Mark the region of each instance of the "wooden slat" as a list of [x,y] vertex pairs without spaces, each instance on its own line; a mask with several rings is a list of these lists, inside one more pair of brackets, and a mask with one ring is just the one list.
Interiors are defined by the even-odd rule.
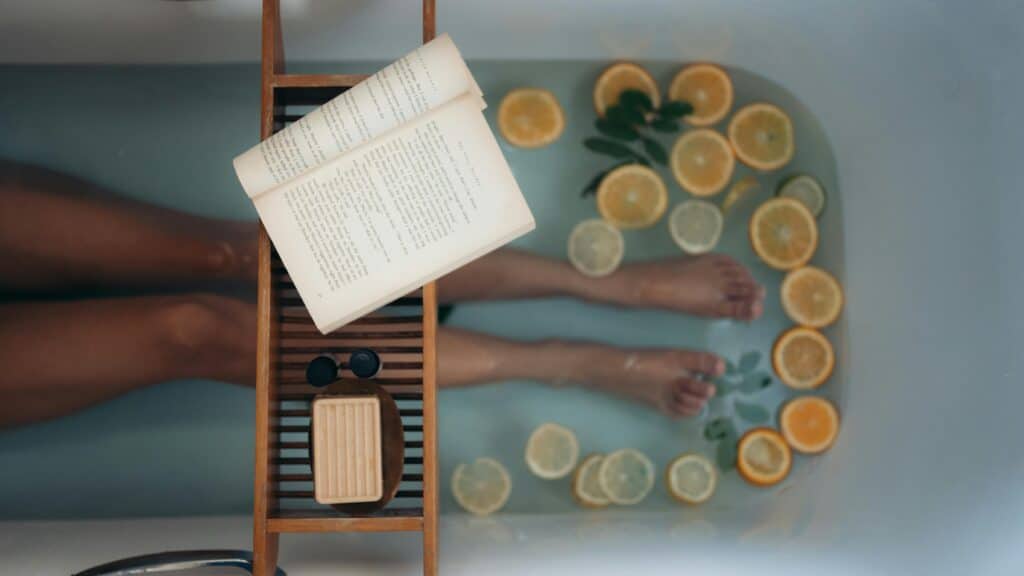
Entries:
[[274,77],[273,82],[274,87],[279,88],[300,88],[323,87],[331,87],[348,88],[356,85],[368,78],[368,75],[356,74],[281,74]]
[[395,517],[346,517],[324,518],[272,518],[267,521],[267,529],[273,533],[334,532],[352,531],[365,532],[388,532],[419,531],[423,528],[423,517],[411,517],[397,516]]
[[[314,492],[310,490],[278,490],[273,493],[278,499],[291,500],[314,499]],[[398,490],[393,498],[400,499],[418,498],[422,497],[422,490]]]
[[341,512],[329,507],[298,509],[287,508],[274,510],[271,517],[277,519],[327,518],[373,518],[396,517],[422,517],[423,509],[418,507],[402,506],[404,507],[389,507],[367,513],[353,513]]

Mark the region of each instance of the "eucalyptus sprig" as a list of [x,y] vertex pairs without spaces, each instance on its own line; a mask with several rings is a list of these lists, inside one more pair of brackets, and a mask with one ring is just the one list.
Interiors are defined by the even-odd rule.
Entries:
[[[746,397],[752,396],[771,386],[774,381],[769,373],[757,370],[761,357],[760,351],[750,351],[743,354],[736,363],[726,359],[726,370],[724,375],[714,381],[716,392],[712,402],[725,402],[727,398],[736,394]],[[736,426],[732,419],[727,417],[719,417],[711,420],[706,424],[703,433],[706,440],[717,443],[717,459],[720,470],[727,471],[735,466],[738,437]],[[770,412],[762,405],[733,397],[731,403],[735,416],[750,424],[764,424],[772,418]]]
[[[583,190],[582,195],[586,196],[595,193],[601,181],[609,172],[623,165],[637,163],[649,166],[654,162],[665,166],[668,160],[668,155],[663,145],[650,136],[654,133],[673,133],[680,129],[679,119],[693,111],[693,107],[685,101],[668,101],[656,109],[647,94],[638,90],[627,90],[621,93],[618,103],[606,109],[604,117],[595,120],[594,126],[602,136],[588,137],[583,142],[584,147],[596,153],[624,160],[595,176]],[[637,142],[642,150],[633,149]]]

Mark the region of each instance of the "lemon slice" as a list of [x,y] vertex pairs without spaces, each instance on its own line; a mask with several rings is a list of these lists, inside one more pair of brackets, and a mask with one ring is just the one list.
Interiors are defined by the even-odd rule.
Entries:
[[511,490],[511,481],[508,473],[504,466],[496,460],[491,458],[480,458],[472,462],[459,464],[454,471],[451,482],[451,487],[453,495],[458,504],[470,513],[480,516],[486,516],[501,509],[508,500]]
[[684,117],[684,121],[694,126],[708,126],[723,119],[733,105],[733,85],[727,73],[719,67],[709,64],[694,64],[684,68],[673,78],[668,91],[669,100],[679,100],[687,102],[693,106],[693,112]]
[[757,192],[760,188],[760,184],[756,178],[749,175],[735,182],[730,188],[722,204],[722,209],[723,213],[727,214],[741,201]]
[[676,206],[671,213],[668,220],[670,233],[673,239],[682,250],[689,254],[700,254],[708,252],[715,248],[720,238],[722,232],[724,219],[721,211],[713,204],[704,200],[692,199],[683,202]]
[[781,303],[786,315],[797,324],[814,328],[823,328],[835,322],[841,312],[844,298],[840,284],[831,274],[817,267],[807,266],[791,270],[785,277],[780,288]]
[[597,218],[583,221],[576,225],[569,236],[568,245],[568,256],[570,261],[577,270],[590,277],[599,277],[608,275],[615,271],[621,263],[624,252],[624,240],[621,232],[613,226],[601,219]]
[[601,488],[612,503],[623,505],[630,505],[638,503],[646,497],[653,487],[655,480],[655,469],[653,464],[647,456],[635,449],[623,449],[608,454],[600,464],[598,472],[598,480]]
[[798,175],[784,181],[777,192],[777,196],[793,198],[801,202],[817,219],[824,210],[826,199],[824,188],[816,179],[809,175]]
[[564,477],[573,471],[577,463],[579,455],[579,447],[574,431],[554,423],[545,423],[535,429],[529,438],[526,446],[525,457],[529,469],[537,476],[544,479],[556,479]]
[[604,458],[603,454],[592,454],[585,458],[580,464],[574,473],[572,481],[572,490],[574,498],[583,506],[589,508],[602,508],[608,506],[610,502],[600,485],[598,478],[599,467]]
[[633,229],[650,227],[660,219],[667,208],[668,198],[667,189],[660,175],[649,167],[638,164],[628,164],[613,170],[602,179],[597,190],[597,204],[599,212],[606,221],[621,229]]
[[793,157],[795,150],[793,125],[791,119],[778,107],[770,104],[761,103],[748,105],[736,112],[728,126],[728,135],[737,156],[742,162],[758,170],[769,171],[780,168],[788,163]]
[[788,474],[792,464],[792,454],[789,446],[781,435],[773,429],[767,428],[756,428],[749,431],[741,437],[737,447],[737,471],[748,482],[756,486],[767,487],[782,481]]
[[772,354],[772,365],[776,373],[785,384],[793,389],[804,390],[814,389],[822,385],[832,374],[835,362],[834,352],[831,344],[827,338],[815,329],[801,327],[794,327],[781,334],[773,345]]
[[681,455],[671,462],[666,470],[666,484],[671,495],[678,501],[689,504],[699,504],[708,500],[714,493],[717,483],[717,473],[713,464],[704,456],[694,453],[688,453]]
[[561,135],[565,127],[565,118],[562,108],[554,94],[547,90],[532,88],[522,88],[509,91],[502,100],[498,112],[498,125],[502,134],[509,143],[522,148],[539,148],[552,143]]
[[647,94],[655,108],[660,107],[660,96],[657,84],[653,77],[647,70],[636,64],[629,62],[621,62],[612,65],[602,72],[595,84],[593,95],[594,106],[598,115],[603,117],[606,109],[618,103],[621,93],[627,90],[638,90]]
[[839,415],[833,404],[824,398],[806,396],[795,398],[787,403],[781,411],[779,421],[782,434],[792,448],[806,454],[819,454],[829,449],[837,438],[839,430]]
[[680,186],[694,195],[702,197],[717,194],[727,185],[732,176],[735,165],[734,153],[728,141],[719,133],[710,129],[698,129],[685,132],[676,141],[671,152],[670,163],[673,174]]
[[750,239],[753,250],[767,265],[780,270],[788,270],[805,265],[812,257],[817,247],[818,239],[817,223],[810,211],[800,202],[791,198],[776,197],[762,203],[752,215],[749,226]]

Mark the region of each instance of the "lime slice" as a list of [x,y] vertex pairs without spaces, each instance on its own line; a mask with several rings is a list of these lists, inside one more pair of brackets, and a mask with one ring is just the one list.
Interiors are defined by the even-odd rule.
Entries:
[[647,456],[635,449],[623,449],[608,454],[600,464],[598,472],[598,480],[601,487],[611,502],[622,505],[630,505],[638,503],[644,499],[654,486],[655,478],[655,469],[653,464]]
[[572,488],[574,497],[582,506],[590,508],[601,508],[609,505],[610,501],[600,485],[598,478],[599,467],[604,458],[603,454],[591,454],[580,463],[573,476]]
[[760,187],[758,180],[754,177],[749,175],[733,183],[722,204],[722,212],[726,214],[736,205],[741,201],[756,192]]
[[701,254],[711,251],[717,244],[721,236],[723,225],[723,216],[721,211],[713,204],[707,201],[695,199],[691,199],[678,204],[671,213],[668,221],[670,233],[673,239],[682,250],[690,254]]
[[558,479],[566,476],[574,469],[577,463],[579,454],[579,447],[574,431],[553,423],[545,423],[533,431],[526,445],[525,458],[529,469],[537,476],[544,479]]
[[802,203],[817,218],[824,210],[826,199],[825,191],[821,184],[813,177],[805,174],[792,177],[783,182],[777,192],[778,196],[794,198]]
[[690,504],[699,504],[708,500],[714,493],[717,482],[717,475],[714,465],[705,457],[699,454],[688,453],[679,456],[670,464],[666,471],[666,483],[672,496],[679,501]]
[[587,276],[596,277],[605,276],[615,271],[621,263],[624,252],[624,240],[620,231],[610,224],[601,219],[589,219],[576,225],[569,236],[568,245],[568,256],[570,261],[576,269]]
[[451,486],[453,495],[458,504],[470,513],[481,516],[488,515],[501,509],[508,500],[511,490],[511,481],[508,473],[504,466],[496,460],[491,458],[480,458],[468,464],[464,463],[457,465],[452,477]]

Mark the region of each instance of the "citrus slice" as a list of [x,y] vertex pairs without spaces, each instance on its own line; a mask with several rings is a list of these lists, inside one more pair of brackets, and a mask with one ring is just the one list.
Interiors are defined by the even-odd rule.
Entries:
[[761,188],[758,180],[753,176],[749,175],[736,181],[730,188],[725,198],[722,203],[722,209],[723,213],[727,213],[741,201],[757,192]]
[[583,506],[589,508],[600,508],[608,506],[610,502],[600,485],[598,478],[599,467],[604,458],[603,454],[593,454],[586,457],[579,465],[574,473],[572,481],[572,490],[574,498]]
[[781,410],[779,423],[782,434],[792,448],[806,454],[817,454],[829,450],[839,433],[839,415],[833,404],[824,398],[809,396],[803,396],[789,401]]
[[582,221],[576,225],[570,235],[568,242],[568,256],[570,261],[576,269],[587,276],[596,277],[605,276],[615,271],[621,263],[624,252],[624,240],[621,232],[603,220],[598,218]]
[[635,449],[621,449],[607,455],[599,465],[598,480],[601,488],[612,503],[623,505],[632,505],[641,501],[646,497],[653,487],[655,482],[655,469],[653,464],[647,456]]
[[776,484],[786,477],[792,465],[792,454],[789,446],[781,435],[771,428],[762,427],[753,429],[743,435],[739,441],[737,448],[737,471],[747,482],[756,486],[765,487]]
[[717,473],[713,464],[704,456],[694,453],[688,453],[681,455],[671,462],[666,470],[666,484],[671,495],[678,501],[689,504],[699,504],[708,500],[714,493],[717,483]]
[[652,168],[638,164],[629,164],[614,169],[602,179],[597,191],[597,201],[598,209],[604,219],[620,229],[648,228],[659,220],[667,208],[668,192],[663,180]]
[[717,66],[709,64],[694,64],[681,69],[673,79],[668,90],[668,99],[686,101],[693,106],[693,112],[684,117],[684,121],[694,126],[708,126],[723,119],[732,106],[734,94],[732,83],[727,73]]
[[817,330],[803,327],[794,327],[779,335],[772,349],[772,364],[776,373],[784,383],[794,389],[805,390],[817,388],[831,376],[835,361],[833,349],[828,339]]
[[710,129],[697,129],[685,132],[678,138],[671,151],[670,163],[673,174],[681,187],[696,196],[710,196],[719,192],[728,184],[735,166],[734,154],[727,140],[719,133]]
[[807,266],[789,271],[780,287],[782,307],[789,318],[799,325],[815,328],[823,328],[835,322],[841,312],[843,304],[843,293],[840,284],[831,274],[817,267]]
[[451,482],[451,487],[453,495],[458,504],[469,512],[480,516],[484,516],[500,510],[508,500],[511,490],[511,482],[508,472],[502,464],[493,458],[479,458],[473,462],[459,464],[454,471]]
[[749,234],[753,250],[765,263],[774,268],[782,270],[788,270],[802,266],[810,260],[816,250],[818,241],[818,231],[816,222],[813,216],[802,203],[791,198],[777,198],[769,200],[760,205],[751,217],[749,228]]
[[577,464],[579,453],[579,447],[574,431],[554,423],[545,423],[536,428],[530,436],[526,445],[525,458],[529,469],[537,476],[544,479],[556,479],[564,477],[574,470]]
[[555,141],[564,132],[565,120],[563,110],[554,94],[547,90],[534,88],[520,88],[509,91],[502,100],[498,112],[498,125],[502,134],[509,143],[522,148],[536,148],[545,146]]
[[668,220],[670,234],[673,239],[682,250],[689,254],[701,254],[711,251],[717,245],[722,232],[724,219],[721,211],[712,203],[697,199],[691,199],[678,204],[671,213]]
[[826,199],[824,188],[816,179],[809,175],[798,175],[784,181],[777,192],[777,196],[793,198],[801,202],[817,219],[824,210]]
[[789,116],[776,106],[764,103],[750,104],[736,112],[728,126],[728,135],[737,156],[742,162],[758,170],[769,171],[780,168],[788,163],[793,157],[795,150],[793,126]]
[[603,71],[596,81],[593,94],[594,105],[598,115],[603,117],[606,109],[618,103],[621,92],[628,90],[638,90],[647,94],[655,108],[660,107],[660,96],[657,83],[648,71],[639,65],[629,62],[620,62],[612,65]]

